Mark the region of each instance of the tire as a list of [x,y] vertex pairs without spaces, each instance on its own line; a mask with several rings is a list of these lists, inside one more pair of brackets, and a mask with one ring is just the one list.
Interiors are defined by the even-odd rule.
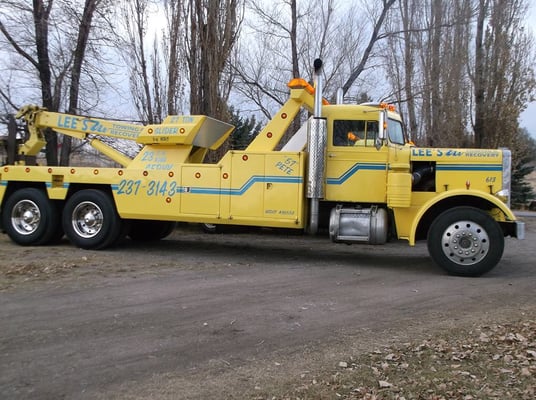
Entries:
[[47,241],[47,244],[55,245],[59,244],[64,236],[64,232],[63,227],[61,221],[60,215],[58,212],[58,220],[56,228],[54,232],[49,241]]
[[77,192],[66,201],[62,217],[62,222],[64,231],[69,240],[75,245],[81,248],[98,250],[111,246],[117,242],[125,232],[123,220],[118,216],[113,200],[111,196],[102,191],[93,189],[87,189]]
[[58,210],[54,202],[49,199],[44,191],[36,188],[26,188],[15,191],[6,201],[2,210],[2,223],[4,229],[12,241],[20,245],[26,246],[31,245],[43,245],[48,243],[59,235],[59,231],[61,231],[61,223]]
[[485,212],[477,208],[471,207],[457,207],[441,213],[433,222],[430,227],[427,240],[428,250],[430,255],[436,264],[452,275],[472,277],[479,276],[493,269],[501,259],[504,248],[504,235],[501,228],[497,222]]
[[209,234],[221,233],[221,228],[219,225],[207,223],[202,223],[201,226],[202,231]]
[[137,220],[132,220],[128,236],[135,241],[153,241],[160,240],[170,235],[176,227],[176,222],[172,221]]

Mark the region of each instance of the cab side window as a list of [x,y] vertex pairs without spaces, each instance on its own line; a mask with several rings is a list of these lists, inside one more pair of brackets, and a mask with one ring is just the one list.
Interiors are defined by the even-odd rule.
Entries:
[[378,121],[351,120],[335,120],[333,124],[333,146],[374,146],[374,141],[378,133]]

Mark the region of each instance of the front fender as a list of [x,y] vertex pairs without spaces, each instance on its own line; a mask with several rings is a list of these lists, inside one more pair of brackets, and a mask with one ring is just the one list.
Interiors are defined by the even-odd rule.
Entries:
[[[411,226],[409,240],[410,245],[414,245],[418,226],[422,218],[436,206],[441,207],[440,203],[445,201],[454,199],[461,196],[466,197],[471,197],[479,199],[491,204],[498,209],[504,214],[504,219],[508,221],[515,221],[516,217],[506,204],[496,197],[488,193],[480,191],[457,189],[444,192],[439,194],[422,205],[414,217]],[[498,221],[498,215],[494,214],[493,217]],[[441,211],[447,209],[446,205]],[[449,204],[453,203],[450,200]],[[464,205],[462,202],[460,205]]]

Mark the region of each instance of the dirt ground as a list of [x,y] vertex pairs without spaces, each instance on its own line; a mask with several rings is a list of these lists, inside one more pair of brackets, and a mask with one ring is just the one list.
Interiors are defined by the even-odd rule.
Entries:
[[[480,278],[452,278],[432,264],[424,243],[410,249],[404,241],[380,246],[332,244],[326,237],[308,237],[282,232],[260,231],[206,235],[193,225],[180,226],[167,240],[151,243],[125,242],[107,251],[84,251],[64,242],[54,247],[18,247],[4,235],[0,235],[0,399],[289,399],[344,398],[361,399],[534,398],[536,366],[536,278],[534,258],[536,254],[536,218],[526,216],[526,241],[507,239],[503,260],[493,271]],[[482,369],[488,363],[498,363],[495,370]]]

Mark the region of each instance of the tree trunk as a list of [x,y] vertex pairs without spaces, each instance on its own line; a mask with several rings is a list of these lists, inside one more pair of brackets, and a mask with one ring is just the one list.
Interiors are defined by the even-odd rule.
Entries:
[[475,48],[474,86],[475,107],[474,132],[474,136],[475,146],[479,148],[484,145],[484,131],[485,109],[484,105],[485,91],[484,87],[485,75],[484,31],[484,24],[486,16],[488,12],[489,0],[479,0],[479,4],[476,25]]
[[[80,85],[81,70],[85,55],[85,51],[87,44],[91,28],[92,19],[96,8],[101,0],[86,0],[82,17],[79,28],[77,44],[74,54],[73,65],[71,71],[71,78],[69,94],[69,102],[68,113],[73,114],[78,114],[78,101]],[[62,145],[60,160],[60,165],[65,166],[69,165],[69,161],[72,143],[72,138],[64,134]]]
[[[51,111],[57,111],[58,105],[53,101],[52,90],[51,68],[49,55],[48,34],[48,26],[49,17],[53,4],[53,0],[49,0],[46,5],[43,0],[33,0],[33,11],[36,45],[36,49],[38,60],[38,71],[41,84],[42,105]],[[53,166],[58,165],[58,140],[56,132],[46,128],[45,132],[46,146],[45,150],[46,154],[47,165]]]

